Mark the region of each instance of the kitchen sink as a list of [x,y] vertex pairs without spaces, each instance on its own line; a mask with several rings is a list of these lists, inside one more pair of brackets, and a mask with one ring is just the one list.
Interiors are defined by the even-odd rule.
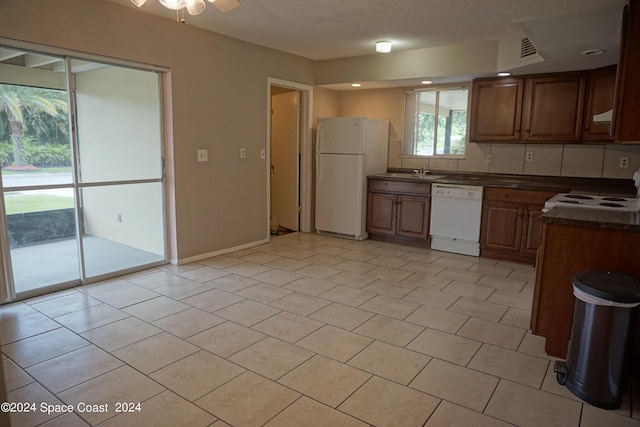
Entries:
[[387,173],[385,174],[381,174],[381,176],[406,179],[421,180],[435,180],[440,179],[444,177],[444,175],[416,174],[418,173]]

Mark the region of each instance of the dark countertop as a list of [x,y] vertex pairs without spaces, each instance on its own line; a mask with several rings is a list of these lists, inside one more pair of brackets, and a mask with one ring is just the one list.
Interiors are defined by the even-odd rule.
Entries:
[[569,177],[519,175],[494,174],[486,173],[471,173],[440,171],[430,171],[426,178],[414,173],[410,170],[396,169],[390,169],[384,174],[370,175],[369,178],[389,180],[393,181],[455,184],[460,185],[474,185],[486,187],[494,187],[541,190],[551,191],[559,193],[574,192],[579,192],[587,194],[603,194],[615,196],[630,197],[636,197],[636,189],[632,179],[579,178]]
[[[431,171],[425,176],[414,174],[412,170],[390,169],[384,174],[370,175],[368,179],[379,179],[406,182],[418,182],[427,184],[438,183],[521,189],[543,190],[561,193],[576,192],[585,194],[608,195],[626,197],[636,197],[637,192],[632,179],[611,179],[512,175],[481,173],[470,173],[435,171]],[[640,212],[627,212],[594,210],[565,207],[556,207],[542,215],[540,221],[544,223],[553,223],[589,227],[619,229],[640,232]]]
[[625,212],[605,210],[585,209],[566,207],[555,207],[541,216],[539,220],[543,223],[551,223],[596,228],[619,229],[636,232],[640,232],[640,212]]

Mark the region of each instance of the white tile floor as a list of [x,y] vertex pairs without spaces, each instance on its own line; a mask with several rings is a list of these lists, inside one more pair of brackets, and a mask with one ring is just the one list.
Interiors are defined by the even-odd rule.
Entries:
[[[640,396],[630,388],[621,409],[609,412],[583,403],[556,383],[552,359],[543,354],[543,339],[528,332],[534,273],[530,266],[369,241],[357,242],[312,234],[294,233],[273,238],[272,243],[179,267],[168,266],[0,307],[3,361],[10,401],[37,403],[34,413],[12,415],[13,425],[80,426],[364,426],[640,426]],[[42,403],[74,405],[74,413],[42,413]],[[141,403],[132,413],[116,413],[116,403]],[[98,405],[98,411],[80,411],[88,405]]]

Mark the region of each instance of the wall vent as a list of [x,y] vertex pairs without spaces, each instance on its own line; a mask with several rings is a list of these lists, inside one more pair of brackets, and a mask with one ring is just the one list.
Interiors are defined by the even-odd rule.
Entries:
[[538,52],[531,42],[528,38],[529,37],[524,36],[521,40],[520,53],[520,59],[524,59],[537,56]]

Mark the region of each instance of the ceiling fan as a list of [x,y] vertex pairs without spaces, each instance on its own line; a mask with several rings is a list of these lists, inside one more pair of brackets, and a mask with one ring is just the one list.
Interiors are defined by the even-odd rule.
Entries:
[[[204,10],[206,4],[204,0],[158,0],[165,7],[169,9],[179,11],[186,8],[186,9],[190,15],[200,15]],[[227,12],[237,8],[240,4],[238,0],[207,0],[215,6],[222,12]],[[134,5],[140,8],[145,4],[147,0],[130,0]],[[184,18],[182,20],[184,23]]]

